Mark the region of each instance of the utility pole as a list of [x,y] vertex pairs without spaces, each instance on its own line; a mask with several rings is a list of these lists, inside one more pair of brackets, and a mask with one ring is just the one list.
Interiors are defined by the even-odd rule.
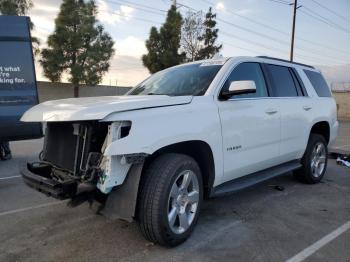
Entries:
[[175,0],[173,0],[173,4],[176,8],[177,4],[177,1]]
[[290,60],[291,62],[293,61],[294,51],[294,42],[295,32],[296,16],[296,12],[298,7],[297,6],[297,0],[294,0],[293,17],[292,33],[291,42],[290,56]]

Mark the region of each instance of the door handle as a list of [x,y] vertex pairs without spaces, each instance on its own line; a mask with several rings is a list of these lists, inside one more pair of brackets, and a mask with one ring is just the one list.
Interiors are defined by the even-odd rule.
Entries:
[[265,112],[265,113],[270,115],[274,114],[278,112],[276,109],[274,109],[270,108],[272,109],[267,109]]
[[310,106],[303,106],[303,109],[306,111],[308,111],[313,108]]

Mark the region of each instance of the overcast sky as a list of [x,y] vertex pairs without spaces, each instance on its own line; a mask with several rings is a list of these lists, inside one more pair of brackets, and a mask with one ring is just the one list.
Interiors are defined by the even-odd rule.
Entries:
[[[248,56],[267,55],[288,59],[292,17],[292,6],[287,4],[293,0],[177,0],[178,5],[184,5],[178,9],[184,15],[189,8],[206,11],[211,5],[217,14],[219,33],[219,43],[223,43],[222,55],[227,56],[250,55]],[[146,51],[144,43],[148,36],[150,27],[154,25],[158,27],[164,22],[166,13],[173,1],[167,0],[95,0],[99,10],[98,19],[112,36],[115,42],[116,53],[111,63],[111,70],[104,76],[103,84],[134,85],[148,76],[148,71],[142,66],[141,57]],[[331,66],[350,64],[350,0],[298,0],[299,7],[297,15],[295,50],[295,60],[301,62],[314,65]],[[33,0],[34,6],[29,14],[35,25],[34,35],[40,38],[42,47],[46,45],[47,36],[54,31],[54,21],[62,1],[58,0]],[[40,67],[37,63],[37,80],[45,80]]]

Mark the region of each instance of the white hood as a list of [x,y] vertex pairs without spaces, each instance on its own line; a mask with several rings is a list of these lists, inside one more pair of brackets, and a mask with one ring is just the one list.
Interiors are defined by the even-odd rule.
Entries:
[[176,96],[172,97],[163,95],[148,95],[146,96],[112,96],[98,97],[76,98],[48,101],[35,106],[30,109],[22,116],[21,121],[26,122],[44,122],[67,121],[101,120],[111,113],[148,108],[167,106],[186,104],[190,103],[192,99],[192,96]]

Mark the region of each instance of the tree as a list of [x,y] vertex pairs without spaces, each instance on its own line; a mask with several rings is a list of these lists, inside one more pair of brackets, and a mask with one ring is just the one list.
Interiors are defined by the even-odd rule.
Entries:
[[109,68],[110,64],[109,62],[114,53],[113,47],[114,43],[110,35],[104,31],[103,26],[97,23],[96,17],[97,13],[97,8],[94,1],[74,0],[64,0],[60,8],[60,11],[55,21],[55,30],[53,34],[48,37],[48,48],[43,49],[41,53],[42,57],[40,62],[43,67],[45,76],[53,82],[60,81],[63,74],[66,73],[69,75],[69,81],[74,85],[74,97],[79,97],[79,85],[84,84],[97,85],[102,79],[103,75]]
[[199,53],[198,57],[201,59],[207,59],[211,58],[221,50],[222,46],[223,45],[216,45],[216,41],[218,36],[218,31],[220,30],[216,28],[216,24],[215,17],[216,19],[216,14],[212,13],[212,8],[210,7],[208,12],[207,12],[205,16],[204,27],[205,27],[203,35],[199,38],[203,42],[203,46]]
[[182,50],[186,53],[186,61],[194,61],[199,59],[199,53],[203,45],[203,41],[201,41],[201,37],[203,34],[204,27],[203,22],[203,16],[202,12],[196,12],[188,11],[184,20],[182,28],[181,39],[181,46]]
[[149,39],[146,42],[146,47],[148,51],[148,54],[143,55],[142,58],[143,63],[148,69],[151,74],[156,72],[172,66],[177,65],[183,62],[185,58],[185,53],[179,53],[181,34],[182,18],[181,14],[177,11],[175,6],[173,5],[167,13],[167,17],[165,22],[158,31],[156,27],[151,27]]
[[6,15],[18,15],[22,16],[27,14],[28,10],[33,6],[32,0],[0,0],[0,10],[1,14]]

